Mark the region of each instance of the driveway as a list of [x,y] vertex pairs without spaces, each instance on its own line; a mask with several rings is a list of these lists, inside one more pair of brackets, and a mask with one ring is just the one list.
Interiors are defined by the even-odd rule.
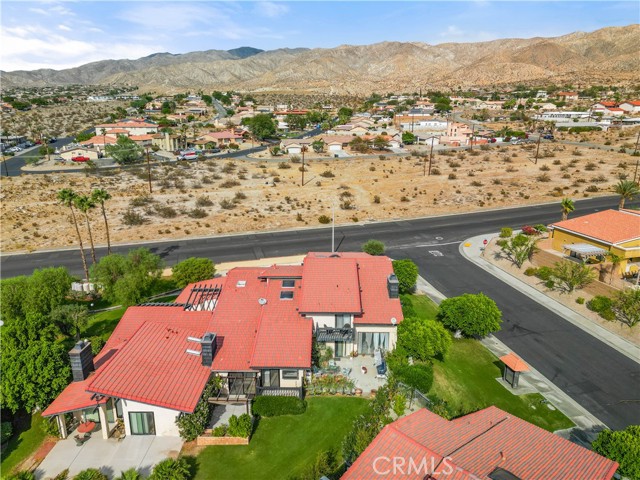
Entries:
[[88,468],[96,468],[111,478],[118,476],[124,471],[134,467],[144,478],[150,475],[154,465],[167,458],[177,458],[183,443],[179,437],[164,437],[147,435],[133,436],[127,436],[123,440],[111,439],[105,440],[99,437],[99,432],[79,447],[72,436],[58,442],[36,470],[35,475],[38,480],[53,478],[65,469],[69,469],[69,478]]

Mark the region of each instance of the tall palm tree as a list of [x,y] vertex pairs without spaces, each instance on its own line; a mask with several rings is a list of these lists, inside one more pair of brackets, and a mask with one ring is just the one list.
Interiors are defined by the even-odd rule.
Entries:
[[107,132],[106,128],[102,127],[100,131],[102,136],[103,136],[103,144],[102,149],[103,153],[105,151],[106,143],[106,132]]
[[564,198],[561,202],[562,219],[563,221],[567,220],[568,216],[568,214],[574,211],[575,210],[575,206],[573,200],[569,198]]
[[616,273],[617,268],[624,258],[624,257],[617,255],[613,253],[609,253],[607,256],[611,262],[611,267],[609,279],[609,284],[611,284],[615,273]]
[[92,236],[92,233],[88,213],[90,209],[95,208],[95,204],[91,197],[86,195],[77,195],[74,199],[74,204],[78,210],[79,210],[84,214],[87,226],[90,242],[91,252],[93,264],[97,263],[95,252],[95,248]]
[[614,192],[620,195],[619,205],[619,209],[624,209],[625,200],[632,200],[635,196],[640,194],[640,187],[637,182],[629,180],[621,180],[614,188]]
[[89,274],[85,255],[84,251],[83,244],[74,210],[74,200],[76,196],[75,192],[72,189],[66,188],[58,191],[57,196],[58,200],[64,205],[69,207],[72,214],[73,221],[76,231],[79,243],[85,278],[89,281]]
[[111,195],[107,191],[103,189],[94,189],[91,194],[91,197],[94,202],[100,203],[104,220],[107,240],[108,254],[111,254],[110,240],[109,227],[106,214],[105,207],[105,202],[111,199]]

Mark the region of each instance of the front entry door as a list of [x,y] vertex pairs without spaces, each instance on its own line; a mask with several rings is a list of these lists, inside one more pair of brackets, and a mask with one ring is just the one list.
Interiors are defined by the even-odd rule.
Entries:
[[336,341],[335,344],[335,357],[344,357],[345,355],[345,342],[340,341]]

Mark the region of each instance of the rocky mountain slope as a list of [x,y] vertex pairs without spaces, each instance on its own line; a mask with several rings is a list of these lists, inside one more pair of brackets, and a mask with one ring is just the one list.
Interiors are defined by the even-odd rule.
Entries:
[[623,27],[611,27],[588,33],[578,32],[555,38],[505,39],[476,43],[451,43],[432,45],[416,42],[409,43],[387,42],[362,46],[345,45],[328,49],[286,49],[263,51],[246,47],[226,52],[214,50],[177,55],[162,53],[136,60],[102,61],[63,71],[42,70],[23,72],[2,73],[3,85],[36,85],[70,83],[128,84],[159,91],[168,91],[195,88],[233,89],[247,91],[304,92],[359,94],[370,92],[416,90],[420,88],[449,88],[527,83],[569,82],[577,85],[626,83],[634,81],[640,68],[640,24]]

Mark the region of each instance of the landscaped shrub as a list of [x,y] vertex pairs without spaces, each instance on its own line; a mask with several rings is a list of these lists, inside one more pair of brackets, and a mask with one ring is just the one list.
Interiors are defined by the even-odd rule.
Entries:
[[433,368],[431,364],[422,362],[417,362],[412,365],[405,364],[396,366],[394,370],[392,370],[398,381],[425,394],[431,389],[433,382]]
[[587,308],[597,313],[606,320],[611,321],[615,320],[616,316],[612,308],[613,304],[613,300],[608,297],[599,295],[594,297],[587,304]]
[[7,480],[35,480],[35,477],[36,478],[34,473],[29,471],[21,471],[13,474],[7,475],[9,476],[3,477]]
[[75,477],[74,475],[74,480],[108,480],[108,477],[97,469],[90,468],[79,472]]
[[317,480],[321,478],[339,478],[344,470],[340,470],[341,464],[334,450],[319,452],[314,462],[306,467],[302,473],[288,478],[288,480]]
[[481,293],[479,294],[465,294],[461,296],[446,299],[441,302],[437,315],[437,319],[443,323],[447,328],[454,331],[459,330],[466,336],[478,336],[483,337],[493,332],[501,330],[501,312],[494,301],[490,298]]
[[252,414],[263,417],[268,417],[284,415],[296,415],[304,413],[306,410],[306,402],[296,397],[272,396],[258,396],[254,401],[252,407]]
[[539,232],[548,232],[548,228],[543,224],[536,224],[534,228]]
[[394,272],[398,279],[399,285],[399,291],[401,294],[412,293],[417,281],[418,273],[418,268],[416,264],[409,259],[403,259],[399,260],[394,260],[392,264]]
[[207,258],[203,258],[191,257],[175,265],[172,270],[172,275],[178,288],[184,288],[189,284],[213,278],[215,274],[215,267],[213,262]]
[[2,422],[0,425],[0,444],[3,444],[11,438],[13,431],[12,423],[10,422]]
[[507,238],[511,237],[513,232],[512,228],[508,227],[502,227],[500,233],[500,238]]
[[579,297],[576,299],[576,303],[581,305],[585,303],[585,298],[581,297]]
[[527,225],[522,227],[522,233],[526,235],[531,236],[539,235],[540,233],[537,229],[531,226]]
[[221,385],[221,381],[220,377],[214,376],[206,386],[196,407],[192,414],[184,414],[178,417],[175,422],[179,429],[180,436],[186,441],[190,441],[194,440],[204,432],[211,418],[213,407],[208,401],[211,396],[218,391]]
[[550,280],[545,281],[545,287],[549,289],[554,289],[556,284],[555,283],[553,279],[548,279]]
[[533,267],[528,267],[524,272],[525,275],[528,276],[533,276],[537,274],[538,269]]
[[246,414],[242,414],[239,418],[235,415],[232,415],[229,420],[229,426],[227,431],[227,435],[231,437],[239,437],[246,438],[250,436],[252,429],[252,419],[250,415]]
[[385,251],[385,244],[382,242],[377,240],[371,239],[362,245],[362,251],[371,255],[377,256],[384,255]]
[[413,317],[417,316],[415,310],[411,301],[411,295],[400,295],[401,306],[402,306],[403,317],[407,318],[408,317]]
[[619,468],[618,473],[625,478],[636,479],[640,478],[640,425],[629,425],[624,430],[614,431],[608,430],[603,430],[592,444],[592,447],[595,452],[619,463]]
[[226,424],[223,424],[213,428],[212,432],[212,436],[217,437],[223,437],[226,435],[228,427]]
[[149,480],[189,480],[191,477],[188,462],[183,458],[174,459],[168,458],[155,465],[151,475],[149,476]]
[[543,266],[538,268],[535,274],[535,276],[541,280],[545,281],[550,280],[553,272],[551,268],[547,266]]
[[407,402],[406,396],[400,393],[398,393],[394,398],[393,409],[395,413],[398,417],[404,415],[406,408],[406,400]]
[[94,336],[90,338],[92,353],[94,356],[98,355],[104,346],[106,342],[105,341],[102,337],[96,336]]

